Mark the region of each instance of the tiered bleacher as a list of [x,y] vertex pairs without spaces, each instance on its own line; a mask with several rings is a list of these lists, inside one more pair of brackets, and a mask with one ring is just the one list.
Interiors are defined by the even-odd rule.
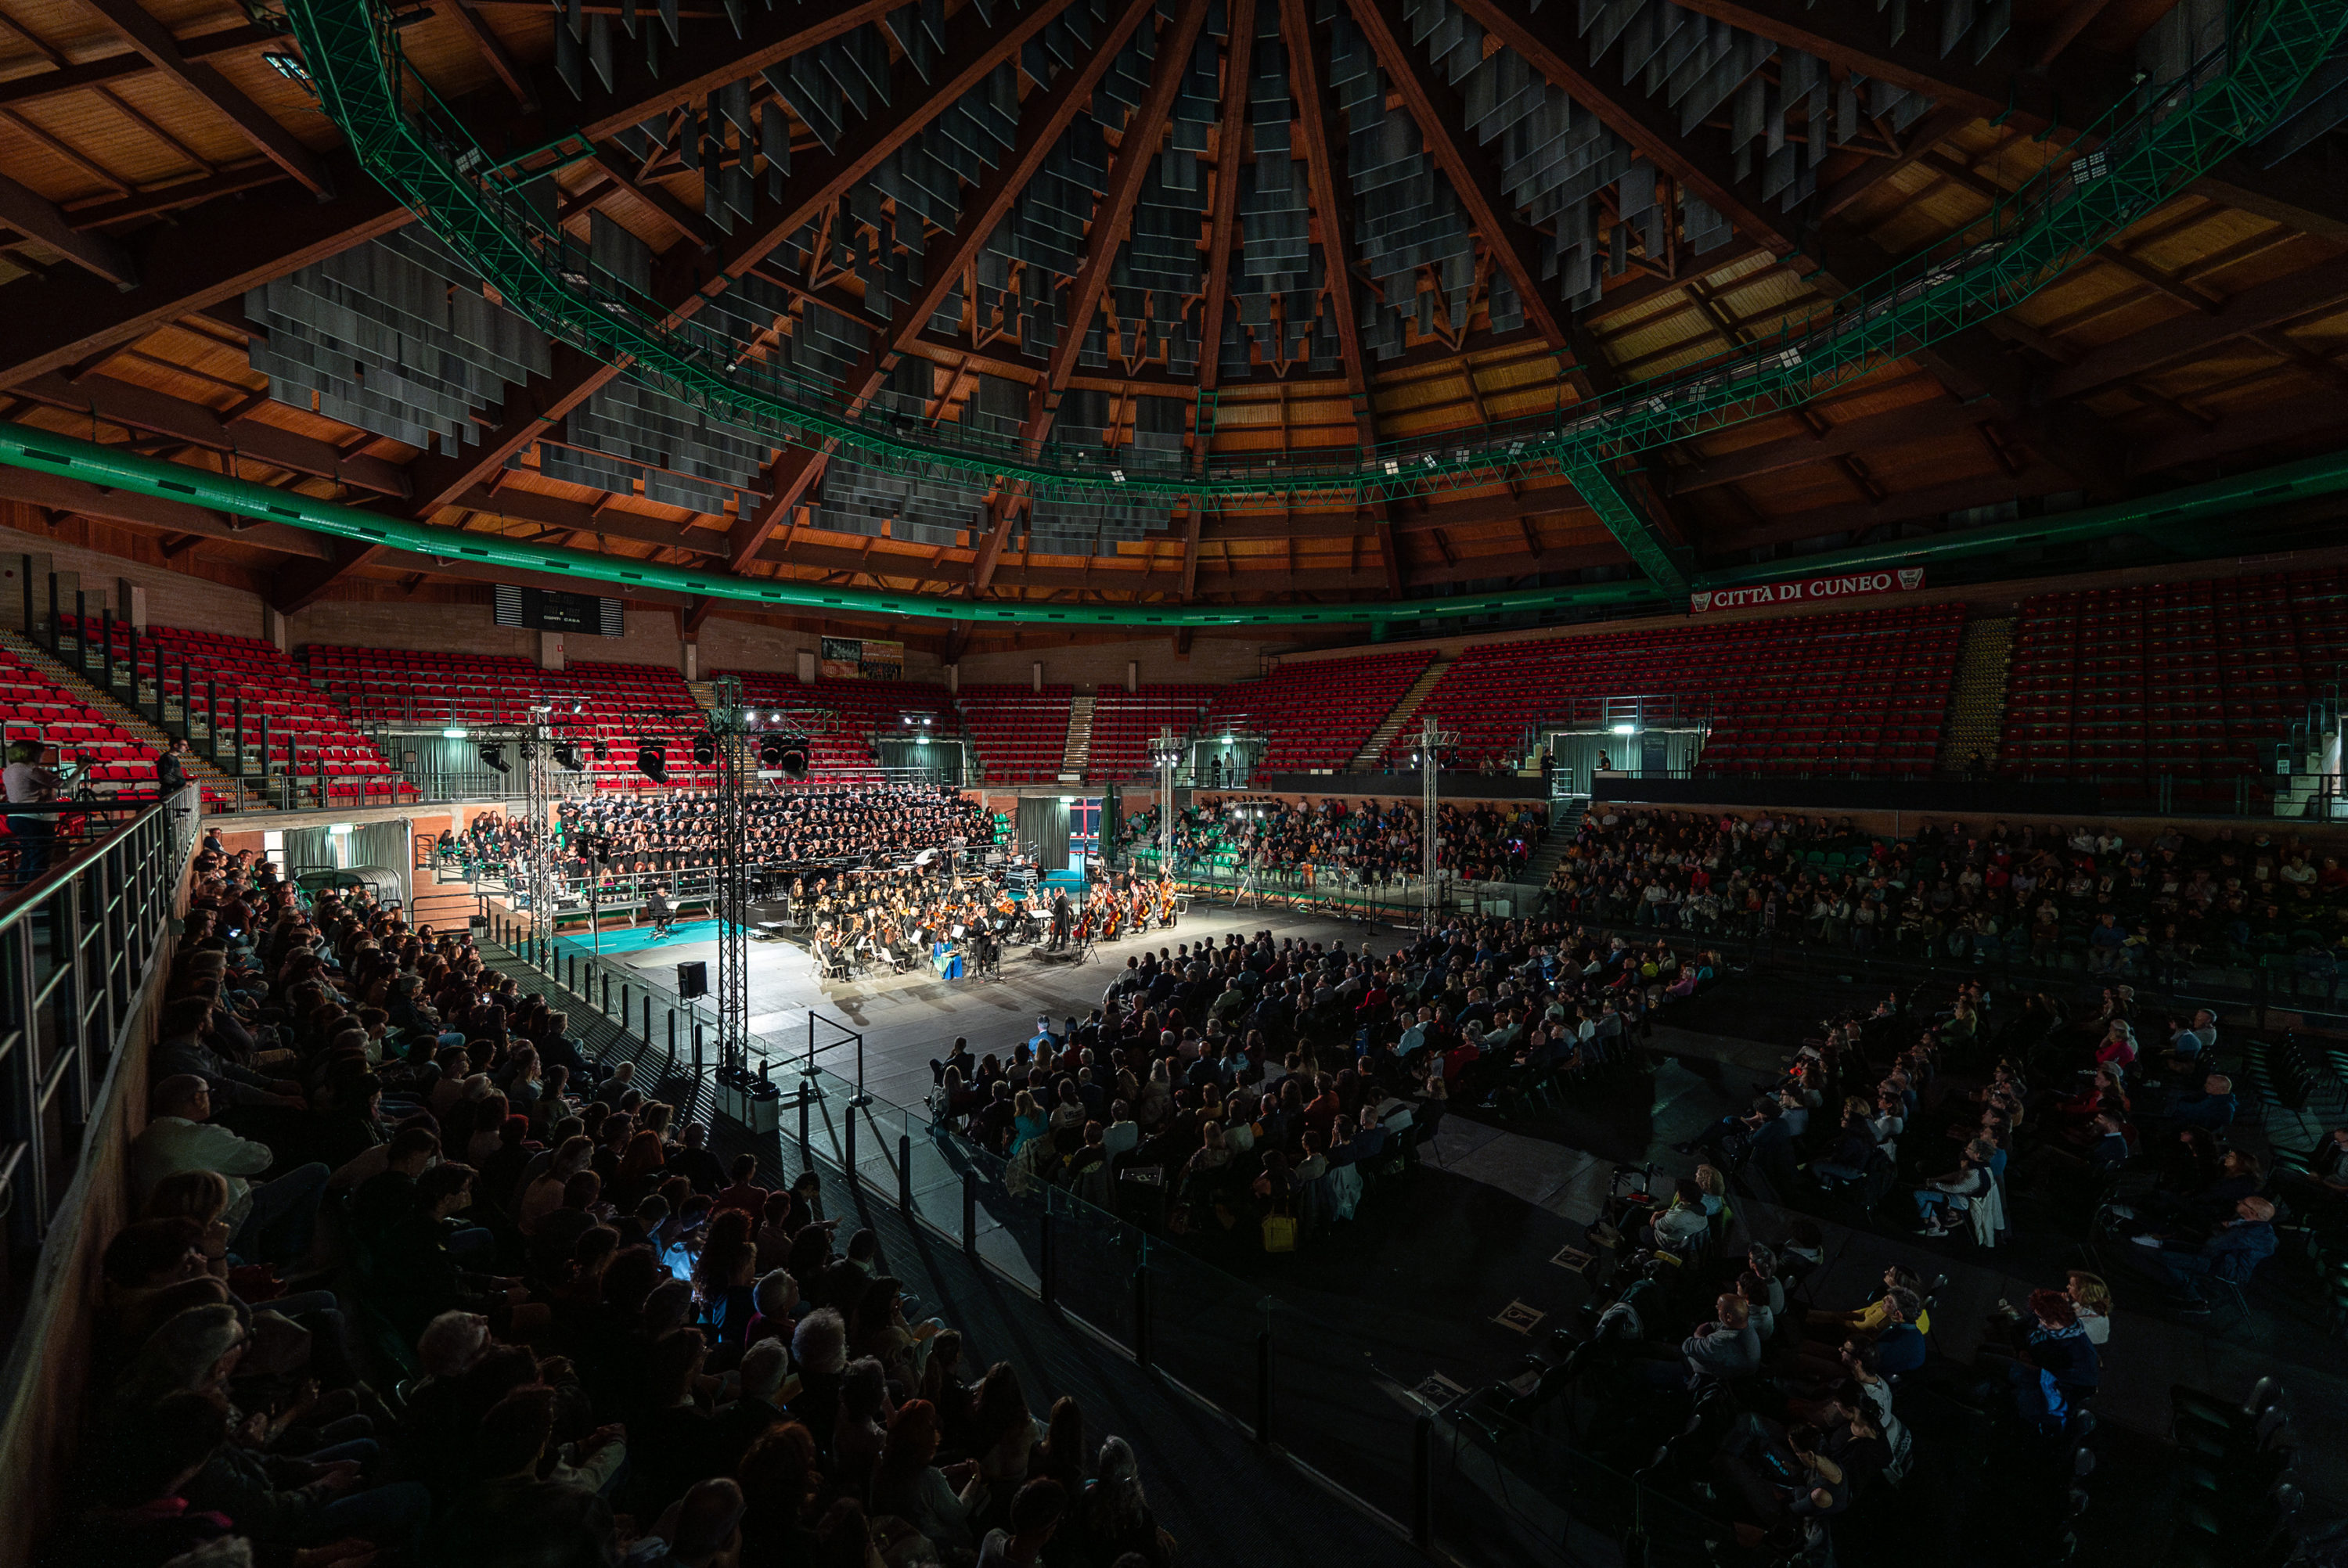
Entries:
[[729,671],[741,681],[747,704],[768,712],[786,712],[807,727],[812,767],[819,776],[839,778],[879,766],[870,742],[874,733],[909,733],[908,718],[931,720],[926,728],[934,738],[953,737],[958,728],[944,687],[918,682],[881,680],[836,680],[804,685],[792,675],[766,671]]
[[[227,739],[234,701],[242,698],[246,743],[257,746],[264,716],[270,728],[268,765],[283,766],[290,737],[298,774],[307,782],[324,771],[331,794],[396,798],[408,792],[396,767],[354,729],[345,713],[322,698],[293,661],[269,641],[156,625],[139,633],[142,664],[151,651],[163,658],[169,688],[176,692],[183,667],[187,672],[191,706],[200,709],[209,699],[208,687],[218,690],[222,740]],[[118,659],[129,656],[130,628],[118,624],[113,629]],[[104,634],[98,622],[90,621],[85,629],[93,641]],[[59,622],[69,635],[78,628],[72,616]]]
[[1468,764],[1522,754],[1529,726],[1562,719],[1590,728],[1602,702],[1629,696],[1677,699],[1691,717],[1709,712],[1711,729],[1698,768],[1708,774],[1830,774],[1885,776],[1930,772],[1945,717],[1965,613],[1962,605],[1935,606],[1526,641],[1470,648],[1444,675],[1420,706],[1459,732],[1460,755]]
[[600,742],[608,754],[583,757],[599,788],[632,788],[647,784],[636,767],[640,738],[663,740],[670,784],[695,788],[715,775],[695,765],[689,730],[699,704],[676,671],[657,666],[582,661],[556,672],[513,657],[314,645],[304,651],[310,677],[364,724],[410,723],[425,728],[524,723],[533,703],[551,706],[556,735],[588,748]]
[[1069,685],[1050,685],[1038,692],[1027,686],[1003,684],[963,685],[958,701],[988,784],[1050,781],[1057,776],[1064,758],[1073,692]]
[[2049,593],[2026,600],[2015,627],[1999,766],[2010,777],[2137,780],[2167,774],[2181,779],[2219,779],[2269,771],[2274,750],[2313,695],[2336,680],[2348,655],[2348,585],[2338,567],[2256,578],[2179,582]]
[[5,728],[6,740],[40,739],[58,747],[65,762],[88,764],[90,781],[100,785],[152,785],[155,749],[116,723],[112,718],[7,651],[0,651],[0,728]]
[[1151,684],[1130,691],[1105,687],[1096,695],[1087,765],[1088,776],[1097,780],[1114,780],[1145,774],[1150,769],[1149,744],[1162,729],[1170,729],[1178,740],[1190,735],[1217,690],[1206,684]]
[[1257,764],[1259,772],[1337,770],[1350,763],[1434,658],[1430,651],[1399,651],[1342,661],[1289,662],[1264,679],[1220,688],[1201,723],[1205,732],[1267,734],[1270,745]]

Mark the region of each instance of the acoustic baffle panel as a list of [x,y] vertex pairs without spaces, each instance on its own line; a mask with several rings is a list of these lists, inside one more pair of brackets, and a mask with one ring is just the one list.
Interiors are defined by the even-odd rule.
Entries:
[[422,447],[438,436],[444,451],[478,440],[475,416],[503,403],[509,387],[551,369],[551,347],[543,333],[482,295],[479,282],[446,261],[437,245],[401,234],[396,241],[373,241],[248,292],[245,314],[265,333],[250,345],[251,366],[271,378],[273,398],[301,405],[314,395],[318,411],[358,428]]

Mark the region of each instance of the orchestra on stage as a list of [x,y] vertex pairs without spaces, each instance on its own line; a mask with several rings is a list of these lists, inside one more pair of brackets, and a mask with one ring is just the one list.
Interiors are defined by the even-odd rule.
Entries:
[[1050,953],[1173,927],[1181,906],[1172,880],[1113,874],[1072,906],[1062,889],[1053,889],[1050,907],[1035,909],[1043,887],[1024,896],[1003,867],[983,874],[957,870],[942,860],[922,866],[842,872],[793,879],[788,899],[802,928],[811,931],[811,950],[820,977],[836,982],[872,974],[901,974],[924,964],[946,978],[993,972],[1004,946],[1039,947]]

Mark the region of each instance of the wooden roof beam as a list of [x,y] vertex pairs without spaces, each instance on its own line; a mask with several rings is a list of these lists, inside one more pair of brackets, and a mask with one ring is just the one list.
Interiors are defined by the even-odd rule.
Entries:
[[1246,136],[1256,0],[1230,0],[1220,118],[1218,130],[1215,197],[1211,209],[1200,333],[1199,386],[1212,392],[1219,384],[1224,318],[1228,306],[1230,261],[1236,227],[1240,171]]
[[123,291],[135,288],[139,281],[138,263],[127,248],[103,234],[77,229],[70,217],[45,196],[0,173],[0,220],[27,237],[54,249],[89,273]]
[[199,96],[227,119],[260,151],[318,197],[330,197],[336,189],[327,167],[286,128],[231,83],[209,62],[186,56],[170,31],[133,0],[85,0],[157,68]]
[[1155,164],[1170,111],[1205,21],[1210,0],[1182,0],[1154,53],[1149,87],[1128,122],[1109,175],[1107,191],[1096,209],[1086,235],[1084,256],[1069,292],[1068,326],[1053,346],[1044,380],[1032,388],[1024,438],[1031,454],[1038,450],[1050,433],[1061,395],[1107,285],[1108,277],[1129,229],[1147,171]]
[[[144,54],[132,48],[119,54],[73,63],[56,62],[56,68],[0,81],[0,109],[20,108],[69,94],[143,78],[157,69]],[[284,33],[248,24],[173,40],[183,60],[201,61],[283,42]]]
[[385,234],[408,222],[413,215],[364,175],[345,154],[328,159],[342,195],[322,203],[286,185],[209,201],[181,213],[176,222],[124,240],[138,265],[139,286],[128,291],[84,272],[57,273],[43,286],[39,309],[13,312],[0,322],[0,389],[63,367],[196,313],[237,298],[250,288]]
[[2085,60],[2051,71],[2031,66],[2025,39],[2013,31],[1978,60],[1969,45],[1943,56],[1935,26],[1910,26],[1895,37],[1893,19],[1871,0],[1674,0],[1685,8],[1818,56],[1829,64],[1924,95],[1982,118],[2004,116],[2006,123],[2034,133],[2061,118],[2075,126],[2091,122],[2123,80],[2106,61]]
[[2298,318],[2348,302],[2348,257],[2336,257],[2297,272],[2253,285],[2219,303],[2214,311],[2193,310],[2090,351],[2075,362],[2049,374],[2043,390],[2049,400],[2083,397],[2146,372],[2205,354],[2233,340],[2281,327]]
[[[656,270],[654,294],[666,304],[671,323],[687,319],[732,280],[742,275],[839,198],[960,97],[976,87],[1068,3],[1056,0],[997,28],[988,28],[975,7],[964,7],[950,23],[946,58],[964,61],[961,68],[920,90],[910,62],[901,62],[892,85],[892,101],[902,101],[902,110],[872,115],[847,136],[831,157],[796,161],[781,203],[763,206],[764,217],[705,254],[692,240],[663,254]],[[517,393],[477,446],[418,459],[415,484],[419,518],[448,505],[453,497],[487,479],[511,456],[617,374],[620,368],[557,345],[554,372]],[[759,511],[773,519],[787,517],[795,497]],[[861,13],[850,7],[834,13],[834,19]]]
[[[1348,12],[1364,34],[1387,79],[1419,128],[1426,149],[1444,172],[1478,233],[1509,277],[1524,308],[1528,324],[1554,347],[1566,348],[1567,339],[1536,268],[1535,231],[1519,219],[1514,203],[1500,188],[1492,160],[1478,152],[1472,156],[1460,138],[1467,116],[1455,90],[1434,73],[1428,62],[1406,43],[1409,32],[1397,0],[1344,0]],[[1569,15],[1564,5],[1550,6],[1549,15],[1561,20]]]
[[452,17],[515,100],[520,110],[526,114],[535,113],[540,106],[527,72],[515,61],[499,35],[473,4],[473,0],[448,0],[440,12]]
[[1791,235],[1768,214],[1753,181],[1737,181],[1720,138],[1682,134],[1675,113],[1632,87],[1619,86],[1620,68],[1608,71],[1591,58],[1570,6],[1553,3],[1535,12],[1518,0],[1456,0],[1463,11],[1488,34],[1524,56],[1533,68],[1635,147],[1650,161],[1728,220],[1746,237],[1782,257],[1799,248]]

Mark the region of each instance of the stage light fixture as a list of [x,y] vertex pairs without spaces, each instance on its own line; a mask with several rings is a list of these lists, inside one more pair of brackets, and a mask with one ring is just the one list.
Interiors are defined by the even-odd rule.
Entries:
[[705,730],[694,736],[691,744],[692,755],[696,765],[708,766],[715,763],[717,752],[717,740],[712,732]]
[[479,760],[486,766],[502,774],[510,773],[510,769],[503,755],[502,743],[491,743],[481,745],[478,750]]
[[782,746],[776,767],[787,779],[797,781],[805,779],[810,771],[810,756],[804,740],[794,737]]
[[667,778],[664,751],[660,742],[640,738],[636,766],[640,774],[659,784],[667,784]]
[[606,743],[599,739],[592,744],[592,756],[594,761],[600,762],[608,760],[609,748]]
[[575,744],[568,743],[557,743],[552,749],[552,753],[559,765],[567,771],[576,773],[585,771],[585,764]]
[[779,770],[786,748],[784,738],[776,734],[767,734],[761,737],[758,748],[758,756],[762,768],[768,770]]

